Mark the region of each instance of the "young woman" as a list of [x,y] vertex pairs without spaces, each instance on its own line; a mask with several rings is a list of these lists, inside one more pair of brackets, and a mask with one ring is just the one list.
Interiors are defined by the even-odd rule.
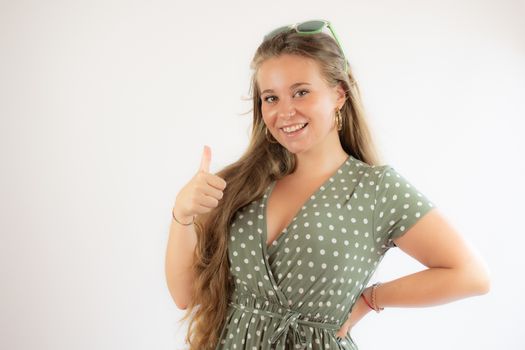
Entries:
[[[170,292],[177,305],[192,316],[186,340],[194,349],[358,349],[349,333],[352,327],[370,311],[378,312],[389,307],[425,307],[488,292],[490,283],[484,263],[477,257],[431,201],[421,193],[391,165],[379,165],[361,104],[359,89],[330,22],[316,20],[279,28],[267,35],[257,50],[252,62],[253,124],[249,147],[239,160],[215,174],[209,173],[210,149],[205,147],[199,171],[177,195],[166,256],[166,276]],[[429,268],[392,281],[366,286],[388,249],[396,246]],[[326,26],[334,37],[321,31]]]

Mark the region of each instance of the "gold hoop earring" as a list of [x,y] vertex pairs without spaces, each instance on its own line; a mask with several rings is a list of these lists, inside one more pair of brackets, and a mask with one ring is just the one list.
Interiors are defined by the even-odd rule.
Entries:
[[342,116],[339,109],[336,108],[335,119],[338,131],[342,130]]
[[265,134],[266,140],[270,143],[279,143],[276,141],[272,141],[268,136],[268,129],[269,128],[265,127]]

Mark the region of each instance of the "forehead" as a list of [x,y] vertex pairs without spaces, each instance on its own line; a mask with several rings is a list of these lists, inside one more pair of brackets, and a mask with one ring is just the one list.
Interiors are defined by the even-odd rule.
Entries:
[[279,90],[286,90],[295,83],[300,82],[309,83],[313,85],[325,85],[321,75],[320,67],[316,61],[309,58],[296,55],[291,55],[287,54],[276,57],[269,58],[261,64],[257,73],[257,81],[260,92],[269,89],[276,91]]

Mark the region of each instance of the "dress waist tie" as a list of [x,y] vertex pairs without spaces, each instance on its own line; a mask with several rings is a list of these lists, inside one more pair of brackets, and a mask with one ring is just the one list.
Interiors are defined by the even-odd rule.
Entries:
[[307,338],[305,334],[299,330],[299,324],[301,324],[312,327],[336,331],[341,328],[337,324],[309,321],[298,318],[303,315],[300,312],[282,307],[281,308],[285,310],[284,314],[261,309],[254,308],[232,302],[228,304],[244,312],[250,312],[254,314],[263,315],[280,319],[279,324],[275,332],[270,339],[270,344],[280,344],[284,347],[288,332],[293,332],[292,345],[294,349],[300,348],[303,349],[312,343],[311,335]]

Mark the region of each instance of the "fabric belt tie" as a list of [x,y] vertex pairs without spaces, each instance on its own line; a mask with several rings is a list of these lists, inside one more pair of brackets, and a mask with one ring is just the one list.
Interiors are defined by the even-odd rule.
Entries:
[[301,314],[298,312],[292,311],[288,311],[285,315],[281,320],[277,328],[276,332],[270,339],[270,344],[275,344],[278,339],[282,339],[282,345],[285,342],[288,331],[291,330],[294,335],[294,343],[299,344],[302,346],[308,346],[307,340],[305,335],[300,333],[298,327],[298,318]]
[[298,319],[302,314],[297,311],[284,308],[286,310],[285,315],[274,312],[250,307],[232,302],[228,304],[242,311],[249,312],[254,314],[265,315],[274,318],[279,318],[281,319],[275,333],[274,333],[270,339],[270,344],[280,344],[284,346],[287,335],[290,331],[293,333],[293,342],[292,347],[304,349],[311,343],[311,335],[307,338],[305,334],[301,333],[298,325],[301,324],[312,327],[327,329],[337,331],[341,327],[335,324],[309,321]]

